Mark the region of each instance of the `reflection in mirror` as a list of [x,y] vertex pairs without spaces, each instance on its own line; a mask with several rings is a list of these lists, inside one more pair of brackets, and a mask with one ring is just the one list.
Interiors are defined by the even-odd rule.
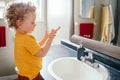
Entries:
[[[112,21],[113,29],[111,27],[110,30],[112,29],[115,35],[115,37],[112,35],[110,36],[114,37],[108,42],[114,44],[114,45],[118,44],[120,47],[120,28],[119,23],[120,25],[120,20],[118,16],[120,15],[119,13],[120,9],[119,11],[119,5],[117,4],[120,4],[119,0],[118,1],[116,0],[78,0],[79,2],[79,6],[80,4],[79,9],[79,14],[81,17],[82,18],[92,18],[92,21],[93,19],[96,23],[95,27],[94,28],[94,37],[93,39],[101,41],[102,35],[102,33],[104,29],[102,29],[103,18],[105,19],[105,17],[104,17],[102,18],[103,13],[102,9],[108,7],[106,6],[110,7],[110,11],[111,17],[113,17]],[[92,10],[94,6],[95,10]],[[103,21],[106,22],[106,20]],[[109,26],[111,26],[110,23]],[[110,35],[109,32],[108,35]],[[106,12],[105,9],[104,11]],[[93,15],[90,15],[91,14]]]
[[107,2],[103,2],[103,3],[99,5],[103,5],[99,8],[101,8],[101,24],[100,22],[101,28],[101,41],[107,43],[111,44],[115,44],[115,43],[111,41],[116,37],[114,36],[118,37],[119,36],[115,35],[116,31],[115,30],[116,26],[117,28],[116,23],[114,24],[115,21],[114,20],[118,18],[116,17],[115,19],[115,16],[117,12],[115,10],[117,9],[116,4],[117,3],[113,0],[107,0]]
[[86,18],[94,18],[94,0],[80,0],[80,13],[81,17]]
[[113,10],[114,17],[114,21],[115,25],[114,23],[115,27],[115,37],[112,41],[115,45],[120,47],[120,16],[119,18],[120,14],[120,0],[116,1],[118,0],[109,0],[111,1],[111,5]]

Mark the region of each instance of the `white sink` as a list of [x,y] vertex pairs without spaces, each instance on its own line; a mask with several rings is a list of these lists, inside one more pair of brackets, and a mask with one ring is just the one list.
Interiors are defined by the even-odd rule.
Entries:
[[60,58],[53,61],[49,64],[48,69],[49,73],[57,80],[107,80],[109,79],[109,75],[106,68],[104,66],[100,65],[99,64],[99,68],[96,68],[96,69],[92,67],[85,63],[78,60],[74,57],[63,57],[65,58]]

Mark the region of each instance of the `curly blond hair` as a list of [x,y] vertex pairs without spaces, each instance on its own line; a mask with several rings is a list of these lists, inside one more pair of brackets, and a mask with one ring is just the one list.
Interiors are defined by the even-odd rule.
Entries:
[[9,4],[8,5],[6,8],[5,15],[4,16],[8,23],[8,26],[11,28],[16,28],[17,30],[18,27],[16,23],[17,20],[22,20],[23,21],[25,17],[28,13],[36,11],[36,7],[30,2],[26,3],[20,2],[19,3],[15,3]]

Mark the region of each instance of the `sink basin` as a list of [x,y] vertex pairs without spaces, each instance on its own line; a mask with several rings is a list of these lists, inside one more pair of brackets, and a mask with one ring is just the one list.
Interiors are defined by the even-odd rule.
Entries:
[[78,60],[74,57],[63,57],[65,58],[60,58],[53,61],[49,64],[48,69],[49,72],[52,76],[54,78],[57,80],[107,80],[109,79],[109,75],[107,70],[104,66],[100,65],[99,64],[99,68],[94,68],[85,63]]

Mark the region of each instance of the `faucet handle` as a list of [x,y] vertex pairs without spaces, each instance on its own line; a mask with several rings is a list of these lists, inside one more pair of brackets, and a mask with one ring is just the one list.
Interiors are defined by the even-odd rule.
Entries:
[[88,57],[91,59],[93,59],[93,53],[90,51],[88,51]]

